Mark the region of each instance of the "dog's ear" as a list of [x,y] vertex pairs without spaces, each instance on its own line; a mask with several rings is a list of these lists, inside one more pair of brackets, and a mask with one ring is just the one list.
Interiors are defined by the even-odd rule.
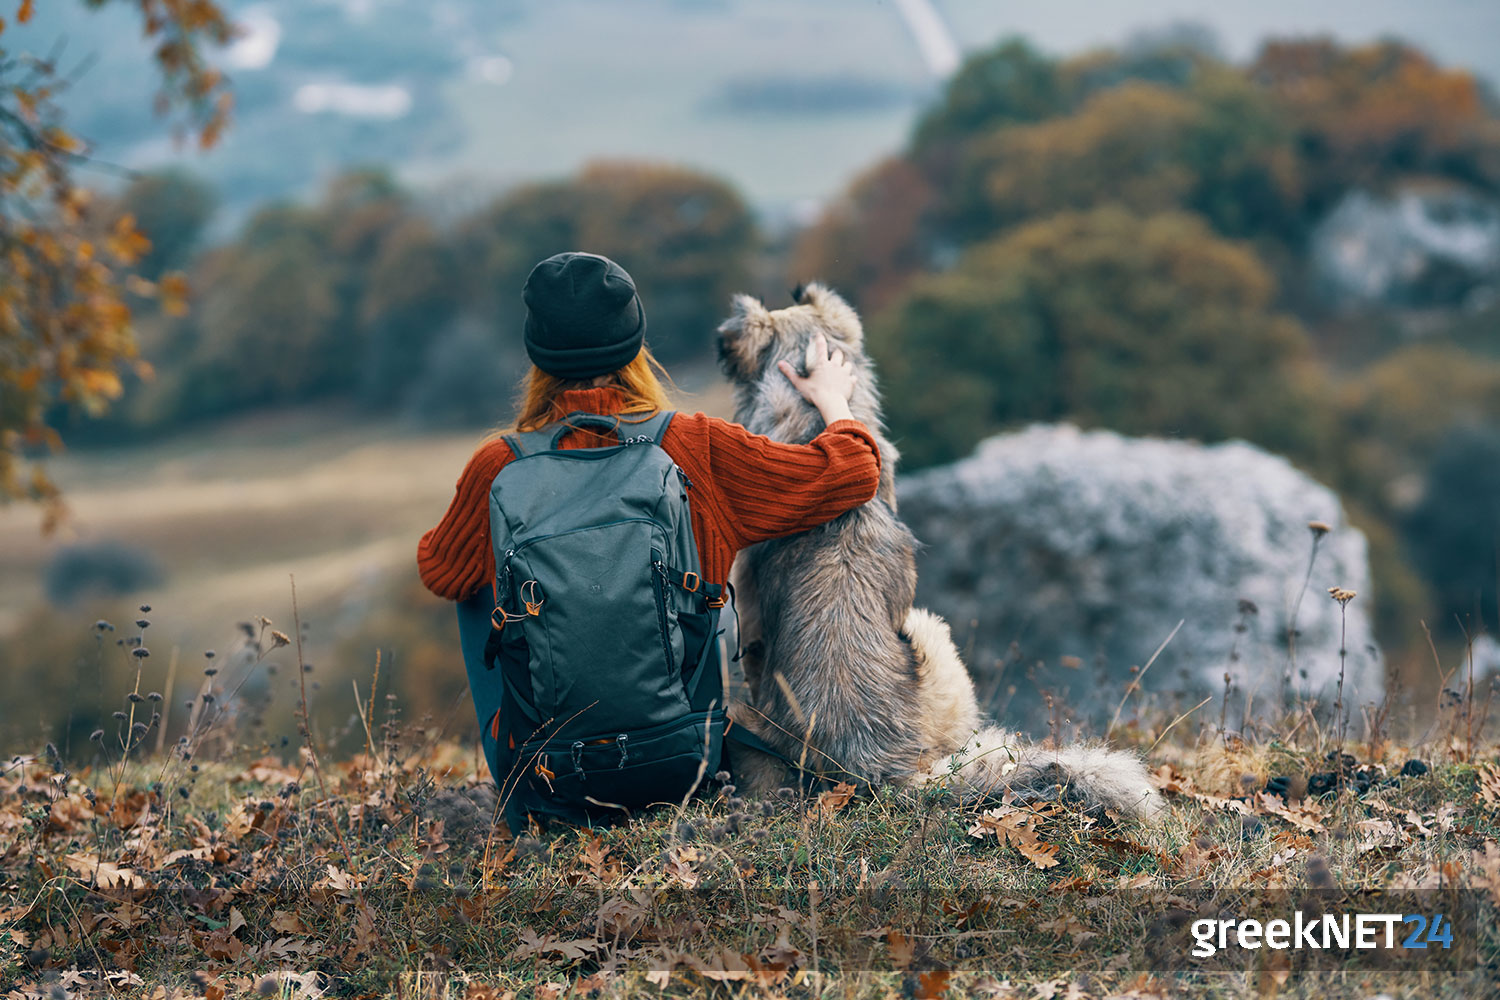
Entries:
[[760,359],[774,336],[774,321],[761,302],[749,295],[740,294],[733,297],[731,315],[718,327],[719,337],[718,346],[721,369],[732,382],[749,382],[760,376]]
[[799,287],[801,292],[797,299],[800,304],[812,307],[821,323],[829,332],[851,346],[861,347],[863,339],[862,325],[856,312],[844,299],[827,286],[815,282]]

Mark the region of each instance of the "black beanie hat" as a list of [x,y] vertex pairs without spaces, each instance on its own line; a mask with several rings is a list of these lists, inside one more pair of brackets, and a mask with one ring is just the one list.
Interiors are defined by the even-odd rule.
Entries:
[[643,345],[646,326],[644,312],[631,277],[622,267],[605,257],[578,251],[556,254],[534,266],[521,293],[528,311],[524,331],[525,348],[532,362],[544,372],[569,381],[587,379],[615,372],[633,360]]

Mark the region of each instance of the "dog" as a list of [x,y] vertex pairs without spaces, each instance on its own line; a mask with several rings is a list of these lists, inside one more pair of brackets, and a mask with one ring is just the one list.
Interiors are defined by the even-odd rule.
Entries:
[[817,331],[851,360],[858,374],[850,411],[877,437],[882,469],[873,500],[809,531],[755,545],[739,554],[732,571],[747,697],[731,704],[730,718],[765,742],[777,756],[728,740],[731,771],[750,793],[769,793],[802,770],[867,784],[942,785],[962,795],[1071,801],[1089,810],[1148,820],[1163,807],[1138,757],[1094,743],[1047,749],[986,720],[946,622],[915,606],[915,538],[897,515],[895,476],[898,453],[884,434],[877,384],[856,311],[829,287],[811,283],[794,291],[794,306],[773,311],[751,296],[735,296],[731,316],[718,328],[720,366],[735,388],[736,419],[754,432],[788,443],[807,443],[823,429],[823,419],[776,367],[783,358],[801,370],[809,341]]

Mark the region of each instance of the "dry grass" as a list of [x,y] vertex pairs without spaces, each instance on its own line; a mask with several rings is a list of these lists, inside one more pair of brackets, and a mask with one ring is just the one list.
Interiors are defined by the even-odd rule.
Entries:
[[[1290,776],[1302,787],[1330,766],[1322,755],[1290,746],[1173,748],[1156,776],[1172,809],[1149,830],[1053,807],[959,801],[942,792],[795,792],[751,802],[719,783],[681,812],[667,808],[597,831],[559,827],[510,839],[470,749],[374,718],[364,755],[323,765],[324,798],[304,752],[262,756],[182,752],[69,774],[58,759],[17,758],[0,777],[0,861],[8,895],[0,914],[15,949],[0,967],[0,987],[17,996],[105,993],[170,996],[439,995],[478,997],[649,996],[1056,996],[1495,996],[1500,947],[1494,908],[1500,891],[1500,771],[1494,749],[1447,748],[1429,773],[1396,778],[1405,751],[1343,771],[1344,786],[1319,797],[1267,796],[1260,775]],[[1189,919],[1228,913],[1284,916],[1297,906],[1384,913],[1404,910],[1453,914],[1456,950],[1381,955],[1407,971],[1382,971],[1367,954],[1267,962],[1262,951],[1204,972],[1187,957]]]

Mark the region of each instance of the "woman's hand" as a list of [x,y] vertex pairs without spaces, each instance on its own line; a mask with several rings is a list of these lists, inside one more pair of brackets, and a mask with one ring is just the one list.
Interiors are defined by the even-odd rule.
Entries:
[[854,367],[841,350],[836,349],[830,353],[825,335],[818,331],[809,342],[806,355],[807,377],[800,376],[790,362],[783,360],[777,363],[779,368],[801,395],[819,411],[827,425],[841,419],[853,419],[849,404],[857,379]]

